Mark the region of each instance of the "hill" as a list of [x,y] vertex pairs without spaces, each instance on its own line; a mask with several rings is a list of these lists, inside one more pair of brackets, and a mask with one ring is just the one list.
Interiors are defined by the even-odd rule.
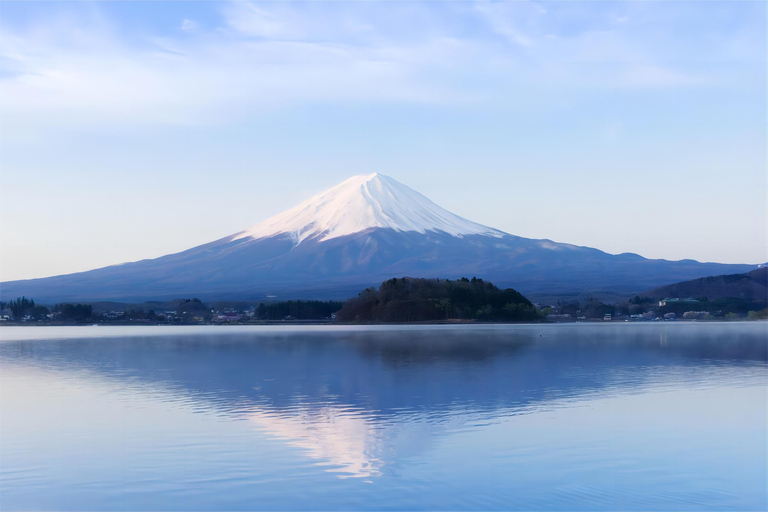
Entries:
[[762,267],[746,273],[721,275],[701,278],[659,287],[647,291],[641,295],[657,299],[670,298],[695,298],[706,297],[711,300],[721,298],[734,298],[751,301],[764,302],[768,299],[768,267]]
[[378,290],[372,288],[364,290],[357,298],[348,300],[337,314],[336,319],[343,322],[416,322],[450,320],[509,321],[530,321],[538,319],[536,310],[532,303],[516,290],[510,289],[502,290],[490,283],[473,277],[471,280],[464,278],[455,281],[435,279],[394,278],[382,283]]

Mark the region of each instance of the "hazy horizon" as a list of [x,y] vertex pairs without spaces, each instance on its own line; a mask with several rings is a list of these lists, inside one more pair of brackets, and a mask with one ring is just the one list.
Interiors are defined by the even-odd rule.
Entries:
[[469,220],[519,236],[554,240],[617,253],[632,252],[650,258],[756,264],[766,262],[766,4],[762,2],[520,2],[435,3],[71,2],[3,3],[0,24],[0,281],[65,274],[178,252],[247,229],[354,175],[381,172],[422,193],[442,207]]

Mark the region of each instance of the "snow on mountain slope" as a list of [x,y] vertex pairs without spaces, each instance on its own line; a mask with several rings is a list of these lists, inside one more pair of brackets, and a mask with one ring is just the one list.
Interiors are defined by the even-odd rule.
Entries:
[[313,198],[250,229],[175,254],[68,275],[0,283],[0,299],[9,300],[26,295],[41,303],[110,301],[135,302],[197,296],[206,300],[264,299],[277,295],[282,299],[342,299],[398,276],[452,278],[477,275],[502,287],[510,286],[531,297],[573,297],[579,294],[594,297],[624,297],[674,282],[714,275],[745,273],[755,266],[659,260],[649,260],[634,254],[612,255],[596,249],[514,236],[467,220],[450,213],[413,190],[383,175],[356,176]]
[[377,173],[355,176],[326,191],[294,207],[234,236],[233,240],[249,238],[258,239],[285,233],[292,235],[295,246],[310,237],[323,241],[359,232],[371,228],[390,228],[398,231],[433,232],[443,232],[458,237],[477,234],[498,237],[505,236],[504,232],[469,221],[442,208],[421,194],[389,177]]

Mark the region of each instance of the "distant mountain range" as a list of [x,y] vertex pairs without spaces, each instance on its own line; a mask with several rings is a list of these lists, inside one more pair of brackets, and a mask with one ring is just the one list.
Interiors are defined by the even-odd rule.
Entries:
[[706,297],[710,300],[720,298],[734,298],[762,302],[768,301],[768,267],[762,267],[755,270],[742,274],[719,275],[691,280],[652,289],[641,295],[660,299],[665,298],[693,298]]
[[0,283],[0,296],[5,300],[23,295],[44,303],[68,301],[113,301],[136,302],[195,296],[205,300],[287,298],[340,299],[355,295],[362,289],[393,277],[483,277],[502,287],[513,287],[534,300],[544,297],[576,297],[588,294],[598,297],[626,296],[673,282],[718,274],[743,273],[754,269],[755,265],[703,263],[692,260],[671,261],[647,259],[632,253],[613,255],[596,249],[516,236],[464,219],[444,209],[412,189],[382,174],[374,174],[352,177],[337,186],[251,228],[210,243],[175,254],[78,273],[44,278]]

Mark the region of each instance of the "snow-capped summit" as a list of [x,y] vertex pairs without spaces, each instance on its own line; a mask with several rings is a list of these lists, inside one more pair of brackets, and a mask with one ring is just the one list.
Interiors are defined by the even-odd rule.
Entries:
[[259,239],[286,233],[292,236],[296,245],[309,238],[316,238],[319,242],[352,234],[371,228],[389,228],[397,231],[442,232],[457,237],[469,235],[505,236],[503,232],[462,218],[442,208],[421,194],[389,177],[378,173],[355,176],[324,192],[235,236],[233,240],[248,238]]
[[0,283],[0,297],[4,300],[27,295],[41,302],[102,301],[138,302],[196,296],[205,300],[304,299],[345,299],[391,278],[404,276],[454,279],[476,275],[501,287],[511,286],[532,298],[566,294],[570,296],[597,291],[625,297],[672,282],[714,275],[743,273],[754,269],[749,265],[730,265],[684,261],[649,260],[634,254],[611,255],[596,249],[510,235],[454,215],[405,185],[379,173],[354,177],[309,200],[250,229],[174,254],[67,275]]

